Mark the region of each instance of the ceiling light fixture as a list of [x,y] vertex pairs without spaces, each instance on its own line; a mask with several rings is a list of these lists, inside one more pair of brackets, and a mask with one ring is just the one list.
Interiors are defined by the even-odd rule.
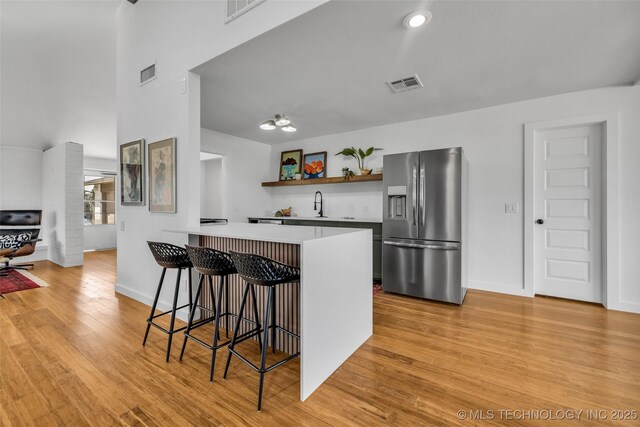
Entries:
[[417,28],[429,23],[432,18],[432,12],[425,10],[420,10],[412,12],[403,19],[403,25],[408,28]]
[[289,118],[288,118],[283,114],[276,114],[274,119],[270,119],[266,120],[260,124],[260,128],[264,130],[268,130],[268,131],[276,129],[278,127],[285,132],[294,132],[297,130]]
[[279,126],[284,126],[290,124],[291,122],[288,118],[281,114],[276,114],[275,119],[275,124]]
[[276,128],[276,123],[273,121],[275,120],[265,120],[260,126],[261,129],[266,130],[272,130]]

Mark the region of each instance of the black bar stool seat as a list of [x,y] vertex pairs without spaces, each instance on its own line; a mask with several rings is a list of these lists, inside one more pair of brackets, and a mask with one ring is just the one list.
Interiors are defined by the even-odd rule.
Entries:
[[[275,354],[276,338],[276,331],[279,330],[295,338],[299,339],[298,335],[276,324],[274,291],[277,285],[288,283],[300,282],[300,269],[292,266],[287,265],[259,255],[230,251],[230,255],[241,278],[246,282],[239,313],[232,338],[228,348],[229,352],[225,368],[224,377],[226,379],[232,355],[234,355],[260,374],[259,392],[257,410],[261,411],[264,378],[264,374],[299,356],[299,351],[269,366],[266,366],[266,356],[269,339],[269,331],[271,335],[272,350]],[[255,286],[261,286],[268,287],[268,293],[265,308],[263,330],[257,323],[257,330],[238,337],[239,323],[243,318],[244,309],[249,291],[253,293],[255,303]],[[261,356],[260,367],[253,363],[234,349],[236,345],[257,334],[260,339],[260,332],[265,332],[259,345],[261,349]]]
[[[143,347],[146,343],[151,325],[169,335],[166,354],[166,361],[169,362],[173,334],[186,329],[185,326],[175,330],[175,318],[177,310],[187,307],[191,310],[192,306],[192,291],[191,272],[192,264],[185,249],[181,247],[167,243],[147,241],[149,247],[157,263],[163,268],[159,283],[149,317],[143,342]],[[155,315],[155,312],[167,269],[177,269],[177,276],[175,285],[172,309]],[[177,307],[181,274],[183,269],[188,269],[189,302],[187,304]],[[154,319],[168,314],[171,314],[169,330],[154,322]]]
[[[224,327],[228,339],[229,317],[237,318],[236,314],[229,311],[229,295],[228,276],[237,272],[232,259],[227,253],[206,247],[193,246],[187,245],[186,249],[193,266],[200,274],[199,284],[196,292],[195,299],[184,335],[184,339],[180,357],[180,361],[183,358],[187,342],[189,338],[212,351],[209,381],[213,380],[216,356],[216,350],[229,344],[230,340],[220,343],[220,321],[224,318]],[[191,334],[193,330],[214,321],[213,343],[209,344]],[[200,294],[206,277],[208,284],[214,308],[212,309],[199,304]],[[194,322],[196,308],[211,314]],[[216,301],[213,283],[213,276],[219,276],[218,296]],[[222,312],[222,301],[224,297],[225,303],[225,312]],[[257,313],[257,307],[255,307],[255,313]]]

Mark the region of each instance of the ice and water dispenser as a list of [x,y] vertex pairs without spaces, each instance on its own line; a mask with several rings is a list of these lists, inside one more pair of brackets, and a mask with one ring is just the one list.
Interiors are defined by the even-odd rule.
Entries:
[[406,219],[406,200],[407,186],[387,186],[387,201],[388,205],[387,208],[388,215],[388,219]]

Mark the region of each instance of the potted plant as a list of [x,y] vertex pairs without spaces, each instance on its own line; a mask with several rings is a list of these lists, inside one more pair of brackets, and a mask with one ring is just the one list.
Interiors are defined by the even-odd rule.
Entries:
[[335,155],[341,155],[354,157],[357,160],[359,169],[362,175],[367,175],[371,174],[371,169],[366,168],[365,162],[367,157],[371,155],[374,151],[381,150],[380,148],[369,147],[366,151],[360,148],[351,147],[347,147]]
[[343,169],[342,167],[342,173],[344,180],[348,180],[355,175],[353,171],[351,171],[348,167],[344,167]]

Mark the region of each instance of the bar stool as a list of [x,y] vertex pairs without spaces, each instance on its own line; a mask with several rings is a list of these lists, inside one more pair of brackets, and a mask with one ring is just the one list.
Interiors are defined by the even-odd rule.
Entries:
[[[192,289],[191,272],[192,264],[185,249],[181,247],[166,243],[147,241],[149,247],[157,263],[163,268],[158,286],[147,324],[146,330],[143,342],[143,347],[146,343],[151,325],[169,335],[166,354],[166,361],[169,362],[173,334],[186,329],[186,326],[178,329],[174,329],[176,311],[188,306],[191,311],[192,304]],[[158,301],[167,269],[177,269],[177,276],[175,286],[173,303],[171,310],[156,315],[155,312]],[[183,269],[188,269],[189,302],[181,307],[177,307],[181,274]],[[168,330],[153,322],[153,320],[170,313],[171,314],[170,325]]]
[[[230,255],[241,278],[246,282],[236,324],[231,341],[228,348],[229,352],[223,377],[226,378],[232,355],[236,356],[260,374],[259,392],[257,410],[261,411],[264,378],[264,374],[299,356],[299,351],[270,366],[266,367],[266,356],[269,339],[269,331],[271,331],[271,339],[272,351],[275,352],[276,339],[276,329],[298,339],[298,335],[276,324],[274,291],[277,285],[286,283],[299,282],[300,276],[300,269],[257,255],[230,251]],[[259,368],[235,350],[236,345],[256,334],[260,337],[261,328],[258,322],[257,327],[257,332],[244,334],[243,336],[238,337],[239,325],[242,318],[249,290],[255,295],[254,286],[268,286],[268,294],[265,306],[263,329],[264,335],[260,344],[261,350],[261,359]]]
[[[229,312],[229,295],[228,276],[237,272],[230,256],[226,253],[211,248],[187,245],[186,249],[193,266],[201,274],[193,306],[189,316],[187,327],[184,333],[184,339],[180,356],[182,361],[188,340],[191,339],[212,351],[209,381],[213,381],[214,370],[217,350],[229,344],[230,340],[219,344],[220,336],[219,330],[221,318],[224,318],[227,339],[228,335],[229,316],[238,317],[233,313]],[[214,328],[213,341],[211,345],[192,335],[191,331],[214,321]],[[207,280],[214,308],[206,307],[198,303],[205,278]],[[213,315],[199,320],[194,323],[194,316],[197,308]],[[214,291],[213,276],[219,276],[219,282],[217,304]],[[222,313],[222,301],[224,297],[226,312]]]

